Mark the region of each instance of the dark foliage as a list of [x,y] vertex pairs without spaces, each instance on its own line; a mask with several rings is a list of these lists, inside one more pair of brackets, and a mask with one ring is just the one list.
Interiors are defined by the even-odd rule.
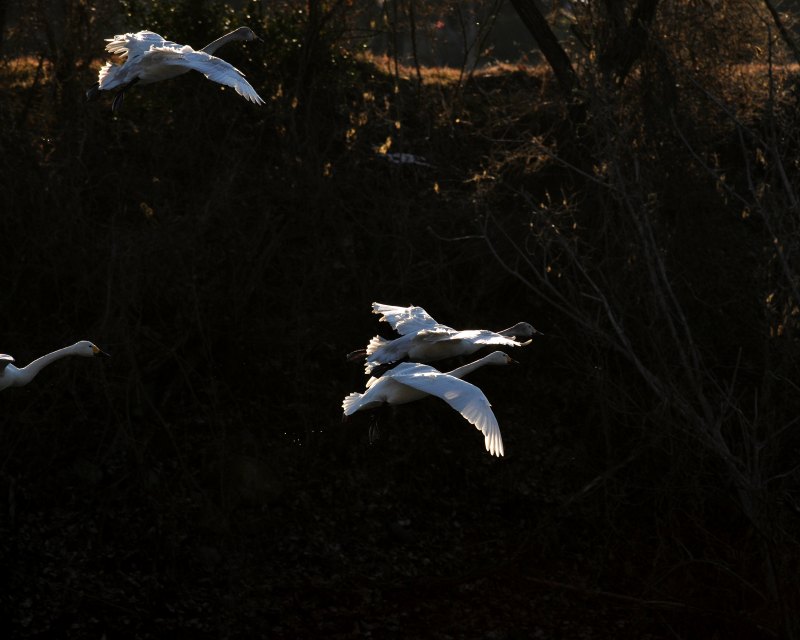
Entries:
[[[580,110],[566,100],[543,69],[508,68],[446,76],[354,56],[364,36],[354,2],[232,8],[217,2],[130,2],[123,14],[78,1],[59,3],[61,13],[32,12],[5,38],[0,80],[0,241],[0,347],[22,363],[79,339],[91,339],[113,355],[108,363],[68,359],[45,369],[29,387],[5,390],[0,398],[0,615],[10,637],[487,637],[746,638],[797,637],[800,519],[798,345],[798,124],[795,81],[780,61],[776,36],[737,2],[703,28],[703,3],[662,6],[635,35],[641,56],[612,74],[592,51],[617,51],[602,35],[613,32],[593,3],[573,19],[590,55],[565,46],[576,72]],[[440,401],[427,400],[381,415],[374,443],[366,415],[341,423],[341,399],[364,384],[362,371],[343,357],[381,330],[368,310],[372,301],[421,305],[452,326],[501,328],[526,319],[546,334],[515,354],[519,368],[475,372],[501,423],[507,456],[497,461],[483,451],[481,437]],[[264,39],[227,47],[218,54],[242,70],[267,103],[259,108],[193,74],[132,90],[116,116],[107,102],[83,104],[83,92],[94,81],[104,36],[145,27],[197,47],[246,22]],[[713,61],[696,51],[705,27],[741,32]],[[422,155],[431,166],[392,164],[385,150]],[[380,29],[396,29],[388,9]]]

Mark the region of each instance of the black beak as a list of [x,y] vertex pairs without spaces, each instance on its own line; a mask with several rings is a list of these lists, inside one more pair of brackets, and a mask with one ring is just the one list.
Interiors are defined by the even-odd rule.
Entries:
[[95,352],[95,357],[99,357],[110,358],[110,354],[99,349],[98,349],[96,353]]

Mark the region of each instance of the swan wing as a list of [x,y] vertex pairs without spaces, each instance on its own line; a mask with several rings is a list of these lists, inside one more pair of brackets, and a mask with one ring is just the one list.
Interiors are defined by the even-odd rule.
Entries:
[[0,354],[0,374],[4,372],[6,366],[16,361],[12,356],[5,354]]
[[147,30],[134,33],[129,33],[116,35],[106,40],[108,43],[105,48],[110,53],[131,58],[141,55],[147,51],[153,46],[158,47],[168,45],[175,45],[175,43],[166,40],[158,34]]
[[387,340],[377,336],[373,338],[367,348],[367,359],[365,365],[365,372],[370,374],[377,365],[386,364],[407,358],[426,362],[473,352],[478,348],[462,338],[455,337],[460,333],[449,327],[442,325],[436,324],[431,327],[403,335],[393,340]]
[[16,373],[13,367],[9,368],[7,367],[15,360],[11,356],[4,354],[0,354],[0,390],[13,386],[15,382]]
[[365,364],[365,372],[370,374],[376,365],[392,363],[408,357],[425,361],[440,359],[437,352],[438,348],[429,349],[432,345],[448,340],[454,330],[442,325],[436,325],[431,328],[409,333],[392,340],[388,340],[379,336],[373,337],[368,345],[366,350],[367,356]]
[[511,337],[504,336],[494,332],[486,330],[464,330],[462,331],[454,331],[449,334],[449,339],[456,340],[466,341],[476,345],[524,346],[530,344],[532,340],[522,342]]
[[461,414],[465,419],[483,433],[486,450],[491,454],[497,456],[505,455],[499,425],[488,400],[484,394],[477,386],[455,377],[442,373],[429,365],[401,365],[384,375],[391,375],[392,379],[423,392],[440,398]]
[[438,324],[430,328],[419,330],[414,336],[414,341],[422,343],[435,343],[445,341],[464,340],[463,332],[459,332],[447,326]]
[[437,325],[437,323],[423,308],[415,306],[403,307],[382,304],[376,302],[372,304],[373,313],[382,315],[381,320],[387,322],[400,334],[404,335]]
[[241,96],[256,104],[264,104],[263,100],[245,78],[243,74],[231,64],[217,57],[201,51],[196,51],[187,46],[178,48],[167,46],[150,48],[147,58],[148,64],[152,66],[160,65],[180,67],[197,71],[204,75],[210,80],[232,88]]

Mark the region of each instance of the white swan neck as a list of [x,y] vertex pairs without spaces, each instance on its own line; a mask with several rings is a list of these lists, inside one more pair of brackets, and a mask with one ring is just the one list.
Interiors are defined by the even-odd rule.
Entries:
[[239,30],[235,30],[226,34],[210,43],[201,49],[200,51],[210,54],[212,54],[223,45],[232,40],[240,39],[241,37]]
[[489,355],[467,364],[448,372],[449,375],[460,378],[489,363],[492,358],[492,354]]
[[39,372],[46,366],[59,359],[72,355],[77,345],[72,345],[47,354],[33,361],[24,367],[18,368],[16,386],[20,386],[25,385],[32,381]]

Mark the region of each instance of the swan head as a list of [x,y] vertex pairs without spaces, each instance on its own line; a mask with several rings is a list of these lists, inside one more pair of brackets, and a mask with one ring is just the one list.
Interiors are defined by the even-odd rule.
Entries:
[[90,341],[80,341],[73,346],[74,354],[79,356],[88,357],[102,356],[103,357],[110,357],[109,354],[103,351]]
[[518,364],[518,362],[505,353],[501,351],[496,351],[489,354],[484,358],[485,364],[492,365],[501,365]]
[[248,41],[257,40],[261,39],[248,27],[239,27],[230,34],[232,39]]
[[539,334],[541,335],[541,332],[537,330],[530,324],[526,322],[519,322],[513,326],[498,333],[506,336],[522,340],[523,339],[530,338],[534,335]]

